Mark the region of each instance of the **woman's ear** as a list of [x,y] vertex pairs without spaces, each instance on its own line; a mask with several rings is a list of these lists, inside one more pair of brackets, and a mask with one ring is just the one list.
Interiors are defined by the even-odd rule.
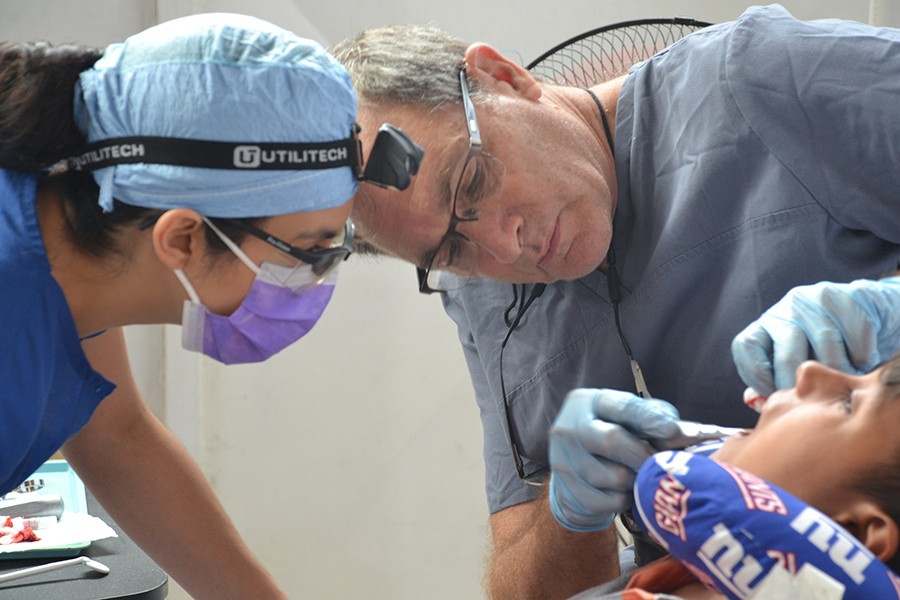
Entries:
[[850,533],[859,540],[883,562],[891,560],[897,552],[900,535],[898,531],[898,524],[878,506],[869,500],[862,500],[849,507],[833,518],[839,523]]
[[541,87],[527,70],[504,56],[493,47],[482,43],[470,45],[465,54],[466,71],[468,75],[476,80],[484,87],[493,93],[513,92],[529,100],[537,100],[542,94]]
[[183,269],[192,257],[204,256],[205,248],[205,225],[200,214],[190,209],[174,209],[164,212],[153,226],[152,235],[153,248],[161,262],[169,269]]

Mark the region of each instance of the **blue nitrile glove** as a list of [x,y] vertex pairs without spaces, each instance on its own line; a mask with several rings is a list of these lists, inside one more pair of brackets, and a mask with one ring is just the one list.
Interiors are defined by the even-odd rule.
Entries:
[[746,384],[765,397],[776,390],[795,386],[796,367],[804,361],[813,358],[833,368],[852,374],[868,372],[900,349],[900,277],[892,277],[880,280],[859,280],[843,284],[823,282],[814,285],[797,287],[736,336],[732,344],[732,352],[739,374]]
[[678,413],[674,406],[661,400],[645,399],[630,393],[606,389],[576,389],[569,393],[550,430],[549,458],[552,471],[549,494],[552,514],[561,525],[573,531],[595,531],[604,529],[611,523],[616,513],[626,510],[632,506],[632,487],[636,472],[645,459],[655,451],[644,439],[664,439],[676,434]]

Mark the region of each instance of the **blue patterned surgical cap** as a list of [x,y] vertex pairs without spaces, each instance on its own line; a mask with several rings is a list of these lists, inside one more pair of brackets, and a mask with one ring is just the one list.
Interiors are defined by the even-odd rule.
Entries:
[[[131,136],[153,136],[240,143],[306,143],[349,139],[356,117],[356,98],[349,75],[319,44],[252,17],[230,14],[201,14],[165,22],[108,47],[96,65],[82,73],[75,89],[75,118],[89,143]],[[136,163],[100,168],[92,174],[100,187],[100,205],[107,211],[113,210],[113,198],[128,204],[156,209],[191,208],[205,215],[217,217],[262,217],[288,213],[316,211],[339,206],[351,198],[358,184],[351,167],[309,170],[229,170],[160,164]]]

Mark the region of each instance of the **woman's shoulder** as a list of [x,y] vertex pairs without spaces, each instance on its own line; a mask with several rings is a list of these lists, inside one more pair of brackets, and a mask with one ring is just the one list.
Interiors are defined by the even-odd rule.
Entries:
[[3,281],[8,281],[7,276],[19,269],[30,269],[29,265],[36,261],[39,268],[43,270],[47,262],[37,217],[36,197],[39,174],[0,169],[0,267],[3,271]]

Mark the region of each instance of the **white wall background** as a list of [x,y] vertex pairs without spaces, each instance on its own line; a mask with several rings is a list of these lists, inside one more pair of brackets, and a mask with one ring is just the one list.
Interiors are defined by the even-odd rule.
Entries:
[[[438,298],[421,296],[415,291],[413,268],[392,261],[355,258],[345,265],[337,291],[323,321],[302,342],[264,364],[226,368],[182,349],[177,327],[138,327],[129,332],[129,345],[138,378],[148,402],[194,454],[243,535],[292,598],[342,598],[441,599],[478,598],[487,538],[487,512],[482,490],[481,435],[478,416],[452,323],[443,316]],[[450,2],[399,0],[256,0],[252,2],[233,0],[0,0],[0,40],[44,39],[106,45],[155,23],[196,12],[227,11],[252,14],[330,45],[368,26],[403,22],[432,23],[468,40],[490,42],[526,63],[559,42],[596,26],[643,17],[686,16],[717,22],[734,18],[750,3],[739,0],[646,0],[638,3],[615,0],[457,0]],[[900,26],[900,0],[783,0],[783,4],[799,18],[837,17]],[[170,598],[188,597],[174,584]]]

